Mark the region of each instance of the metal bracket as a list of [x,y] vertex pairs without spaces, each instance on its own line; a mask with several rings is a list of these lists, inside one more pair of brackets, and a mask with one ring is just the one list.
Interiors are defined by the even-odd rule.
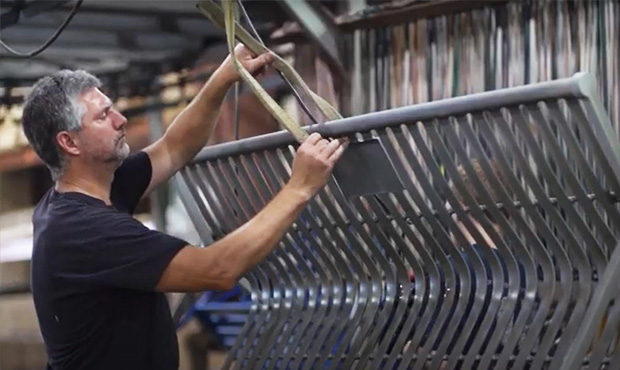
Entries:
[[361,142],[351,143],[349,147],[334,169],[333,174],[341,191],[349,199],[356,197],[402,191],[404,186],[384,148],[382,142],[378,139],[373,139]]

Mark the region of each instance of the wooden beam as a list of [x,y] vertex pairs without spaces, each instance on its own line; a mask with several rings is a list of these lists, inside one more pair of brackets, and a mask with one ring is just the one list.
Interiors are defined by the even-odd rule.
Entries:
[[28,147],[22,147],[22,148],[1,153],[0,154],[0,172],[6,172],[38,166],[43,164],[32,148]]
[[337,22],[342,31],[347,32],[351,32],[358,29],[368,29],[396,25],[419,20],[479,9],[488,6],[495,6],[505,4],[509,0],[436,0],[429,2],[416,2],[403,7],[387,8],[368,15],[364,12],[338,17]]
[[[340,31],[345,33],[352,32],[359,29],[370,29],[379,27],[392,26],[414,21],[424,19],[447,15],[474,10],[488,6],[497,6],[505,4],[511,0],[435,0],[430,2],[421,2],[417,1],[403,6],[397,7],[394,6],[379,8],[372,12],[367,9],[363,11],[337,17],[335,21]],[[304,32],[297,24],[288,25],[286,30],[276,30],[269,41],[269,45],[276,45],[291,42],[296,42],[306,39]]]

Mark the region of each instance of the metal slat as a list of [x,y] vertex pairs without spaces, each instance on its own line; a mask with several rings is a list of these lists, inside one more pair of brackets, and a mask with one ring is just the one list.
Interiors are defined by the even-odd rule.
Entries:
[[[278,303],[278,307],[291,307],[293,305],[286,303],[292,299],[294,287],[304,284],[301,280],[301,273],[295,269],[291,269],[285,270],[285,267],[280,265],[279,260],[281,258],[287,258],[289,254],[283,254],[282,257],[278,254],[274,253],[269,259],[271,263],[273,275],[281,277],[280,282],[280,290],[285,292],[279,294],[280,299]],[[257,211],[250,206],[250,202],[246,195],[247,190],[242,188],[235,173],[235,167],[230,165],[230,163],[224,163],[220,162],[212,168],[215,175],[225,180],[227,184],[234,189],[234,193],[239,200],[239,207],[244,218],[243,223],[250,219],[251,215]],[[278,312],[281,315],[286,315],[285,310],[280,308]],[[293,265],[289,260],[285,265]],[[271,281],[275,283],[273,277]],[[291,279],[287,278],[292,275]]]
[[[254,347],[255,339],[250,333],[254,333],[261,328],[261,324],[266,322],[265,307],[269,307],[271,298],[270,283],[265,272],[266,262],[264,262],[252,270],[252,273],[248,274],[254,291],[260,293],[252,296],[254,304],[251,312],[254,316],[252,321],[249,320],[244,327],[239,338],[245,338],[245,345],[242,347],[239,341],[234,346],[231,351],[239,360],[233,363],[237,366],[242,366],[244,357],[246,357],[246,351]],[[230,367],[233,359],[229,356],[225,363],[226,368]],[[216,214],[220,217],[224,217],[221,213],[220,208],[217,208]],[[215,202],[214,197],[208,196],[208,201]]]
[[[261,292],[260,287],[260,279],[263,277],[257,277],[257,272],[251,273],[246,276],[250,282],[251,290],[252,305],[246,322],[242,329],[242,330],[238,337],[241,338],[247,338],[249,333],[253,328],[255,324],[263,319],[259,312],[259,303],[262,299],[258,292]],[[233,357],[239,353],[240,347],[246,343],[242,340],[236,340],[229,352],[230,353],[225,362],[225,368],[230,368]],[[241,163],[244,159],[243,155],[236,158],[238,166],[237,168],[241,168]],[[253,211],[257,211],[260,207],[260,205],[256,205]],[[254,190],[254,185],[249,189]],[[245,183],[250,183],[249,181],[245,181]],[[252,198],[256,200],[257,196]],[[243,173],[245,172],[241,171],[239,172]]]
[[[542,226],[548,223],[541,218],[540,231],[545,232],[544,239],[554,262],[554,279],[549,282],[553,285],[548,293],[551,298],[550,302],[544,302],[546,306],[541,305],[535,318],[530,326],[531,331],[527,335],[523,342],[523,352],[536,353],[535,360],[542,361],[548,350],[540,349],[550,346],[561,323],[562,318],[568,307],[569,303],[567,299],[572,288],[572,265],[561,243],[554,234],[552,229]],[[508,144],[519,169],[526,183],[540,205],[539,209],[533,210],[530,214],[541,211],[553,221],[553,226],[561,228],[562,235],[570,240],[576,246],[576,242],[570,230],[563,221],[561,216],[553,204],[549,201],[544,189],[539,183],[536,176],[532,171],[526,158],[519,153],[517,144],[512,137],[512,133],[504,119],[496,119],[496,124],[503,134],[503,138]],[[518,110],[509,112],[516,121],[516,127],[526,126],[526,122]],[[515,368],[523,367],[528,360],[525,355],[517,358],[514,364]],[[531,136],[522,135],[528,149],[536,145]],[[567,267],[556,270],[557,263]],[[547,315],[551,315],[550,319]]]
[[[224,233],[219,224],[212,216],[211,210],[207,208],[209,204],[200,196],[199,188],[196,184],[198,180],[194,176],[193,166],[188,166],[181,170],[180,174],[186,184],[193,202],[199,209],[202,216],[208,225],[213,234],[213,238],[218,238]],[[179,197],[185,197],[185,194],[179,194]]]
[[[501,278],[504,282],[506,290],[502,293],[501,302],[494,327],[494,333],[488,340],[490,344],[482,355],[478,368],[488,368],[492,357],[497,351],[497,345],[493,346],[492,343],[501,343],[501,337],[505,335],[516,307],[520,301],[519,297],[521,288],[520,284],[523,279],[513,249],[519,249],[522,244],[509,222],[497,207],[496,202],[501,200],[503,204],[512,204],[512,200],[506,195],[506,191],[496,177],[487,158],[483,154],[483,150],[480,141],[476,139],[475,135],[470,126],[464,119],[459,119],[456,123],[463,131],[473,152],[478,158],[485,175],[495,192],[502,192],[504,196],[502,199],[494,199],[483,197],[483,201],[486,211],[491,212],[494,219],[498,224],[506,239],[512,242],[507,245],[491,224],[485,225],[488,220],[484,217],[480,220],[483,227],[491,232],[491,237],[495,239],[495,245],[499,251],[498,255],[501,259],[500,265],[508,278],[506,282],[505,276],[498,276],[493,279]],[[477,177],[471,166],[464,166],[469,171],[468,175],[476,188],[485,189],[484,185]],[[447,129],[448,139],[452,147],[457,149],[457,155],[464,155],[463,150],[451,131]],[[523,263],[531,260],[529,256],[521,254],[519,260]],[[478,204],[472,204],[476,208]]]
[[[471,216],[482,225],[487,232],[494,233],[491,226],[485,218],[481,210],[475,203],[473,196],[462,185],[459,181],[454,181],[457,186],[461,185],[459,192],[464,196],[465,204],[470,210],[469,216],[459,216],[460,221],[464,224],[469,234],[475,239],[477,244],[482,246],[479,251],[474,249],[467,242],[459,247],[464,249],[465,255],[473,255],[478,258],[469,258],[470,266],[473,270],[477,287],[477,294],[484,296],[474,300],[472,311],[479,312],[476,322],[477,329],[474,329],[465,346],[464,350],[468,353],[462,365],[465,368],[471,368],[477,359],[477,355],[482,351],[496,316],[503,293],[504,278],[501,265],[494,253],[470,218]],[[432,125],[427,125],[427,132],[434,143],[436,152],[450,177],[454,179],[459,179],[456,164],[452,161],[446,145],[450,145],[450,149],[456,149],[456,157],[466,156],[462,148],[454,148],[449,144],[456,144],[460,146],[454,138],[454,142],[450,143],[451,132],[448,118]],[[437,129],[441,129],[448,139],[448,142],[444,144]],[[464,168],[469,172],[469,161],[464,161]],[[487,283],[488,279],[493,282],[491,286]],[[455,208],[459,208],[458,204],[454,204]],[[495,234],[495,240],[499,240]],[[489,197],[487,203],[491,202]],[[472,263],[473,259],[477,263]],[[435,206],[441,207],[441,204]]]
[[[278,310],[271,310],[274,305],[274,293],[277,300],[279,293],[273,289],[272,270],[270,266],[274,256],[270,256],[249,273],[256,274],[259,285],[258,290],[262,299],[259,303],[257,315],[257,319],[245,337],[245,344],[240,350],[238,354],[231,353],[227,359],[228,363],[233,361],[232,355],[237,355],[234,359],[235,369],[246,368],[251,364],[250,359],[254,356],[264,355],[264,344],[261,340],[266,331],[270,327],[269,323],[277,316]],[[252,180],[252,184],[258,191],[262,195],[257,199],[260,207],[265,205],[269,198],[273,197],[274,193],[259,171],[260,165],[260,160],[264,153],[255,153],[247,157],[247,162],[245,162],[245,167],[251,175],[249,175]],[[226,194],[223,196],[229,196],[232,194]],[[281,243],[285,243],[284,239]]]
[[[592,234],[569,201],[566,192],[570,189],[563,189],[547,164],[549,159],[543,155],[539,147],[534,144],[534,138],[530,129],[523,125],[518,125],[536,162],[541,169],[540,174],[544,182],[549,188],[549,192],[557,197],[561,212],[551,212],[553,224],[561,230],[560,235],[565,238],[566,243],[565,250],[567,260],[561,264],[572,266],[572,270],[564,269],[567,275],[573,275],[573,271],[578,271],[578,278],[576,282],[573,276],[567,276],[565,283],[560,285],[564,293],[554,310],[555,317],[550,323],[541,341],[538,354],[535,358],[533,366],[541,367],[544,360],[544,354],[548,353],[555,344],[558,337],[565,326],[573,316],[578,321],[586,305],[586,300],[572,298],[573,295],[588,297],[591,284],[583,282],[592,276],[592,270],[577,237],[581,237],[587,245],[597,246],[596,242]],[[522,106],[519,113],[525,122],[528,112],[534,116],[539,127],[543,127],[549,123],[536,108]],[[554,148],[554,140],[546,140],[547,148]],[[572,233],[573,229],[577,233]],[[568,315],[563,317],[559,315]]]
[[[342,209],[347,220],[354,231],[354,239],[348,241],[355,247],[356,243],[358,248],[364,248],[365,252],[359,254],[365,268],[358,273],[368,273],[371,278],[366,288],[369,294],[367,300],[362,307],[359,307],[362,311],[361,315],[356,317],[356,321],[352,320],[342,333],[341,343],[335,349],[334,360],[330,360],[329,365],[325,360],[322,365],[330,369],[334,369],[346,366],[341,363],[347,360],[352,361],[353,357],[347,354],[354,353],[361,347],[365,335],[373,324],[377,313],[380,309],[381,298],[383,291],[384,277],[382,269],[377,264],[377,259],[382,260],[382,256],[379,254],[372,256],[374,241],[369,233],[367,232],[366,227],[371,227],[369,223],[364,224],[358,219],[358,215],[353,212],[352,207],[345,206]],[[343,194],[339,192],[333,192],[335,200],[340,204],[348,204]],[[319,366],[321,362],[313,366]],[[314,367],[306,367],[309,369]]]
[[[517,349],[520,339],[528,324],[528,320],[536,304],[537,291],[540,295],[540,288],[544,287],[544,283],[535,278],[537,274],[537,265],[542,266],[543,276],[548,276],[553,273],[553,268],[551,258],[539,238],[529,226],[527,221],[519,210],[508,196],[504,188],[501,195],[504,208],[517,229],[524,233],[527,245],[534,248],[534,252],[530,254],[529,249],[522,244],[511,245],[511,248],[516,249],[516,258],[523,267],[525,284],[519,315],[515,320],[512,331],[504,344],[504,350],[496,363],[497,368],[506,368],[511,360],[512,353]],[[538,213],[531,205],[530,200],[518,184],[519,183],[503,153],[503,149],[500,145],[489,123],[488,116],[484,114],[477,119],[481,135],[489,145],[494,159],[498,166],[502,175],[510,189],[514,189],[514,198],[534,215],[538,217]],[[547,235],[552,234],[547,228]],[[532,255],[537,262],[535,265]]]
[[[328,282],[333,280],[337,271],[322,252],[322,249],[317,248],[317,257],[315,258],[313,251],[308,250],[303,254],[307,255],[312,267],[323,271],[320,275],[322,301],[327,304],[318,304],[318,315],[323,316],[327,305],[333,299],[331,288]],[[266,152],[264,166],[262,166],[263,172],[267,180],[274,188],[278,188],[283,185],[283,180],[278,178],[274,170],[275,163],[279,162],[279,158],[273,153]],[[309,229],[305,228],[303,220],[306,216],[302,214],[300,222],[297,223],[297,232],[288,232],[298,244],[302,250],[307,249],[307,245],[312,241],[316,241]],[[275,349],[277,341],[283,327],[282,320],[274,322],[272,336],[264,339],[264,346],[268,348],[262,353],[265,354],[271,349]],[[295,324],[301,320],[300,312],[291,311]],[[250,363],[254,364],[258,368],[263,368],[268,365],[262,361],[256,362],[251,359]],[[274,350],[273,355],[280,355],[280,352]],[[276,364],[268,364],[272,367]],[[301,305],[297,305],[298,310]]]
[[[451,231],[457,235],[457,239],[464,244],[466,240],[454,223],[444,206],[442,201],[434,193],[433,186],[424,178],[418,178],[418,186],[417,188],[408,176],[405,181],[405,185],[408,192],[415,204],[420,210],[422,216],[431,228],[430,232],[438,238],[436,248],[429,251],[430,254],[440,259],[438,268],[444,288],[440,292],[440,299],[436,305],[427,307],[411,340],[411,347],[406,353],[400,368],[407,368],[408,361],[415,353],[414,349],[419,344],[423,346],[417,354],[420,358],[425,359],[435,347],[434,343],[449,324],[449,319],[456,313],[457,315],[465,311],[469,297],[475,293],[469,283],[461,284],[460,278],[464,278],[466,282],[471,281],[470,271],[463,257],[452,243],[442,224],[438,222],[438,217],[442,220],[444,225],[449,225]],[[416,174],[423,172],[422,165],[403,134],[396,132],[395,136],[408,163]],[[421,137],[417,128],[413,127],[409,130],[403,126],[401,132],[410,134],[416,141],[421,154],[430,154]],[[424,196],[418,192],[420,188],[427,195],[433,197],[434,211],[429,208]],[[414,368],[421,368],[425,363],[424,359],[414,363]],[[418,231],[425,232],[425,226],[419,226]],[[391,157],[397,156],[397,152],[391,151]],[[438,166],[428,166],[436,170]],[[399,170],[403,173],[403,167]],[[482,288],[480,284],[478,291]]]
[[[590,260],[593,266],[583,266],[580,280],[589,280],[581,285],[579,295],[586,299],[580,299],[573,309],[573,318],[569,319],[567,326],[564,330],[564,338],[573,338],[580,329],[580,322],[584,313],[587,300],[590,295],[592,268],[598,272],[603,270],[606,263],[606,257],[605,253],[606,247],[612,248],[615,241],[614,236],[588,197],[582,186],[562,158],[559,148],[550,144],[551,148],[562,173],[585,213],[588,217],[585,221],[597,230],[603,234],[603,243],[585,243],[590,246],[583,249],[583,254],[577,256],[576,260],[581,261]],[[563,138],[569,149],[567,154],[582,164],[583,169],[581,173],[587,174],[589,169],[576,144],[572,139],[572,135],[567,123],[556,104],[551,104],[550,110],[551,116],[556,120],[557,126],[564,132]],[[598,194],[598,198],[604,205],[607,201],[600,186],[593,185]],[[559,349],[562,353],[570,344],[571,340],[561,340]],[[544,124],[543,134],[549,135],[549,131]],[[592,176],[589,182],[594,182]],[[538,107],[543,107],[541,102]]]
[[[330,245],[328,238],[331,235],[335,241],[339,251],[343,251],[344,257],[337,252],[333,254],[338,272],[343,275],[343,280],[350,283],[343,285],[338,284],[336,278],[331,282],[335,288],[340,288],[340,294],[345,294],[344,303],[339,309],[331,308],[329,316],[323,316],[322,327],[316,325],[305,333],[299,331],[298,335],[306,334],[307,338],[300,347],[300,353],[311,351],[309,346],[326,343],[327,348],[331,348],[338,339],[338,335],[347,323],[346,319],[341,321],[342,313],[348,312],[347,308],[352,309],[356,299],[364,300],[365,295],[360,291],[349,285],[356,280],[355,271],[362,271],[361,265],[354,254],[348,253],[349,246],[345,245],[347,240],[340,237],[328,216],[330,211],[326,205],[334,202],[329,196],[326,191],[322,191],[309,205],[309,213],[306,219],[310,226],[318,233],[323,245]],[[284,156],[292,162],[292,155],[290,151],[285,151]],[[347,223],[342,221],[338,223],[342,228],[347,229]],[[333,190],[333,184],[328,184],[327,188]],[[323,200],[322,204],[317,200]]]

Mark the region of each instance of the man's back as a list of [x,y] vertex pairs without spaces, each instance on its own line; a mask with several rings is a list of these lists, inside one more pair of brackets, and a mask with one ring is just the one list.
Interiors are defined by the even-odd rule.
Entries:
[[36,310],[48,351],[50,367],[54,369],[176,369],[178,365],[178,352],[174,328],[165,296],[154,289],[165,267],[186,242],[148,229],[130,216],[149,182],[151,174],[150,160],[146,154],[141,153],[127,159],[116,173],[111,193],[112,205],[108,206],[102,201],[82,193],[60,193],[51,189],[37,206],[33,217],[34,231],[34,247],[32,263],[32,286]]

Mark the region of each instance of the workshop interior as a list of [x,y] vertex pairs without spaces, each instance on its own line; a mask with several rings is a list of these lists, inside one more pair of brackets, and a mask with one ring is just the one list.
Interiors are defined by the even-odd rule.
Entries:
[[205,248],[237,229],[259,212],[287,181],[299,142],[311,131],[333,139],[347,138],[349,145],[325,187],[303,210],[272,253],[229,290],[166,294],[178,339],[181,369],[620,369],[620,292],[615,284],[620,278],[620,4],[613,0],[0,0],[0,370],[45,369],[48,359],[34,307],[30,284],[34,207],[54,183],[50,172],[29,144],[21,127],[23,106],[36,80],[64,69],[83,69],[98,77],[114,106],[127,118],[126,139],[133,154],[159,139],[228,55],[230,43],[243,43],[256,54],[269,49],[286,63],[268,67],[253,86],[245,80],[233,84],[223,101],[216,128],[198,156],[137,206],[134,217],[147,226]]

